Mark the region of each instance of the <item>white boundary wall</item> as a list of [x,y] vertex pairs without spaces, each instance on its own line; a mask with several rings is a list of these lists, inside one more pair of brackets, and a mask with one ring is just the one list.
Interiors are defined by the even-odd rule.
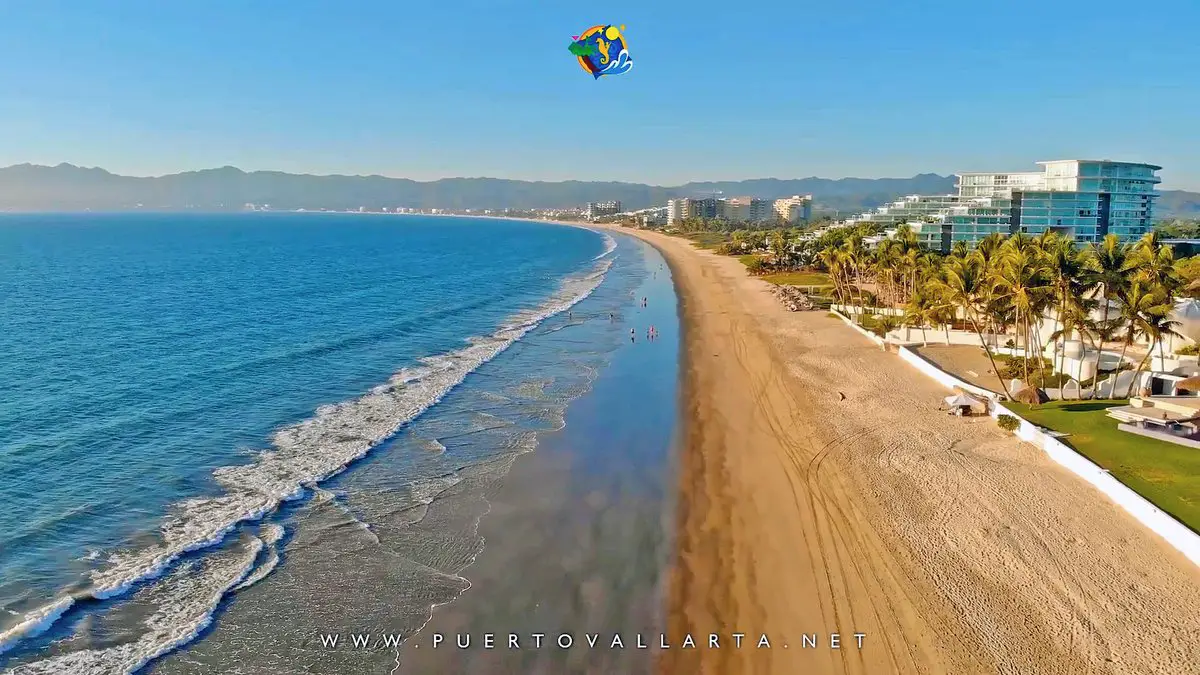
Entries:
[[832,312],[837,315],[840,319],[853,329],[882,348],[885,344],[885,340],[856,324],[850,319],[836,309],[833,309]]
[[1041,429],[997,403],[993,408],[992,415],[1008,414],[1020,420],[1021,424],[1016,433],[1019,438],[1041,448],[1056,462],[1093,485],[1148,528],[1160,536],[1181,552],[1196,565],[1200,566],[1200,536],[1172,517],[1114,478],[1109,473],[1057,439],[1045,433]]
[[990,413],[993,418],[1005,413],[1021,421],[1016,434],[1019,438],[1040,448],[1054,461],[1094,486],[1149,529],[1160,536],[1200,567],[1200,536],[1113,477],[1109,473],[1054,437],[1043,432],[1040,428],[1003,406],[996,395],[961,380],[938,368],[904,346],[898,348],[900,357],[923,373],[949,389],[960,388],[969,392],[984,395],[991,399]]

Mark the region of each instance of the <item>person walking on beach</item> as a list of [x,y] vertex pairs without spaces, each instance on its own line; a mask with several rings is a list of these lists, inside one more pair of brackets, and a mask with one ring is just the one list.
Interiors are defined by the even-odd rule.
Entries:
[[635,342],[635,338],[636,334],[635,329],[631,328],[630,334],[631,342],[631,343]]

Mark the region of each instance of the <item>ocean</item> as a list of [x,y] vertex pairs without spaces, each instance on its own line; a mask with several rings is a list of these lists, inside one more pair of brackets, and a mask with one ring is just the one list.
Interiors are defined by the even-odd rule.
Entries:
[[[530,548],[519,542],[486,542],[481,529],[525,523],[529,500],[582,480],[587,491],[639,495],[640,519],[668,511],[677,333],[655,344],[643,335],[652,314],[633,300],[651,283],[670,284],[653,250],[631,239],[542,223],[485,219],[340,214],[80,215],[0,216],[0,497],[8,507],[0,511],[0,665],[16,672],[339,672],[365,657],[321,646],[326,631],[383,629],[408,641],[430,621],[432,607],[452,607],[472,585],[470,568],[481,557]],[[545,440],[524,466],[570,464],[571,470],[546,473],[503,513],[492,513],[507,476]],[[665,524],[643,532],[641,588],[652,595],[667,551]],[[632,392],[602,394],[600,384],[640,357],[636,412],[612,421]],[[655,300],[661,323],[673,332],[674,296],[665,290]],[[638,440],[615,454],[601,437],[632,428]],[[253,665],[235,654],[277,655]],[[637,458],[615,474],[610,460]],[[600,405],[572,415],[572,403]]]

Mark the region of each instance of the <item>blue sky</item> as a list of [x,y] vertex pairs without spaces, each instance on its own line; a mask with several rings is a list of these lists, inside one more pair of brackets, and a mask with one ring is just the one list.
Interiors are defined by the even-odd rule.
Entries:
[[[318,1],[0,0],[0,164],[68,162],[142,176],[224,165],[312,173],[374,173],[425,180],[448,176],[491,176],[545,180],[623,180],[661,184],[758,177],[875,177],[995,169],[1028,170],[1036,160],[1073,157],[1124,159],[1162,164],[1165,188],[1200,188],[1200,2],[1081,0],[758,2],[647,0],[602,3],[492,0]],[[629,74],[593,81],[566,51],[571,36],[598,22],[624,24],[635,66]]]

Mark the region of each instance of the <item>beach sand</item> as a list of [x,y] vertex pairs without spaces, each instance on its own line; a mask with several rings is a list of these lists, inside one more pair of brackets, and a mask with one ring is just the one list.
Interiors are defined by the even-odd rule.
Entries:
[[[824,312],[785,312],[768,291],[768,283],[748,277],[739,261],[694,249],[688,241],[651,232],[618,228],[655,244],[670,262],[680,297],[685,339],[683,426],[676,560],[670,582],[668,625],[672,635],[722,633],[724,648],[663,651],[663,673],[1097,672],[1192,673],[1200,661],[1200,570],[1084,481],[1058,467],[1036,448],[1003,433],[990,418],[954,419],[937,409],[947,391]],[[748,634],[741,650],[729,646],[728,633]],[[816,633],[818,648],[802,648],[801,635]],[[771,649],[753,648],[762,632],[769,637]],[[841,649],[830,649],[830,633],[840,633]],[[853,633],[866,634],[858,650]]]

